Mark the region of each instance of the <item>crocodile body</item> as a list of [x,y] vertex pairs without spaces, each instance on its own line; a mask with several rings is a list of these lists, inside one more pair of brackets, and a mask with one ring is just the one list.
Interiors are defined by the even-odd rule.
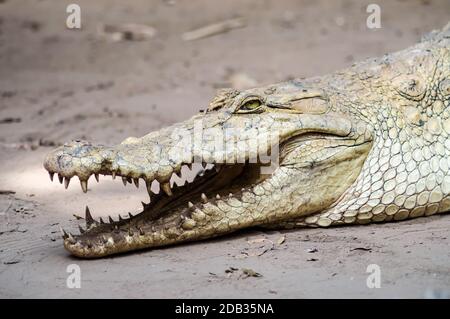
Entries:
[[[46,157],[44,165],[52,178],[54,173],[68,186],[71,177],[78,176],[84,192],[88,190],[87,182],[90,176],[109,175],[122,177],[124,183],[146,184],[151,201],[143,206],[143,211],[135,216],[106,221],[93,219],[87,208],[86,213],[86,227],[78,236],[63,231],[64,245],[73,255],[89,258],[213,237],[254,226],[270,228],[321,227],[395,221],[447,212],[450,208],[450,31],[448,26],[433,32],[416,45],[402,51],[358,63],[345,70],[321,77],[295,80],[247,90],[221,90],[211,102],[206,110],[188,120],[138,138],[132,136],[113,148],[84,141],[73,141],[53,151]],[[185,174],[193,163],[200,163],[203,168],[195,179],[185,185],[174,183],[175,175]]]

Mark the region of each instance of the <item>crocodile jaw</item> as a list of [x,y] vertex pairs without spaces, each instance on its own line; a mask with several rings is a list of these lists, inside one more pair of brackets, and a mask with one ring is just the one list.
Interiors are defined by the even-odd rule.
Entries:
[[[192,148],[190,154],[182,154],[177,143],[180,127],[191,133],[199,116],[156,133],[151,133],[141,138],[129,138],[116,147],[95,146],[85,141],[75,141],[53,151],[47,156],[44,165],[51,175],[55,173],[67,184],[71,177],[76,176],[80,179],[83,191],[87,191],[87,181],[91,175],[103,175],[121,176],[125,184],[134,181],[137,186],[142,178],[148,189],[151,200],[149,204],[143,204],[143,211],[139,214],[126,219],[103,221],[94,220],[87,208],[86,215],[86,231],[82,227],[79,235],[69,234],[63,231],[64,247],[78,257],[94,258],[134,250],[214,237],[247,227],[267,224],[313,213],[328,208],[352,184],[357,177],[371,146],[370,135],[349,120],[331,115],[287,114],[263,115],[259,117],[259,125],[254,125],[254,117],[227,118],[227,114],[215,111],[201,117],[208,125],[204,131],[201,146]],[[223,143],[228,147],[218,148],[211,152],[211,137],[207,130],[218,125],[236,128],[254,126],[258,133],[250,132],[245,139],[238,129],[239,141],[246,140],[249,149],[238,163],[225,160],[233,155],[240,154],[242,147],[236,144]],[[174,175],[179,175],[183,166],[190,166],[197,160],[208,169],[187,185],[176,187],[171,181]],[[279,164],[265,174],[263,168],[269,169],[261,160],[261,135],[269,138],[264,144],[263,154],[270,154],[275,141],[279,150]],[[160,194],[154,194],[150,189],[155,180],[160,184]],[[271,134],[264,134],[263,127],[272,128]],[[270,139],[271,135],[277,135],[277,139]],[[299,189],[299,183],[306,186]]]

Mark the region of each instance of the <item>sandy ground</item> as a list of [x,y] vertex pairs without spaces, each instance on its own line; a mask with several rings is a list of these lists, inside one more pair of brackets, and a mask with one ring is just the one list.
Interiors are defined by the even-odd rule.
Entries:
[[[77,298],[120,297],[140,298],[145,297],[276,297],[299,298],[320,297],[368,298],[377,297],[450,297],[450,216],[438,216],[397,223],[320,230],[270,231],[251,230],[214,240],[90,261],[74,259],[63,249],[58,230],[60,226],[75,231],[77,222],[72,214],[81,215],[87,203],[95,217],[137,210],[146,193],[110,180],[91,185],[87,196],[74,181],[66,192],[59,183],[51,183],[42,166],[43,157],[53,146],[78,137],[113,145],[128,136],[140,136],[171,123],[185,119],[204,107],[217,89],[221,87],[271,83],[294,77],[305,77],[327,73],[350,65],[355,61],[404,48],[418,41],[423,34],[450,21],[450,1],[377,1],[382,10],[382,28],[374,31],[366,28],[366,7],[371,1],[153,1],[144,1],[76,1],[82,9],[82,31],[65,29],[66,5],[74,1],[42,1],[2,0],[0,4],[0,185],[0,289],[0,297],[73,297]],[[96,36],[98,23],[120,24],[129,22],[147,24],[155,28],[157,35],[146,41],[109,41]],[[195,41],[185,42],[180,36],[185,32],[210,23],[237,16],[247,19],[247,27]],[[70,289],[66,287],[67,267],[72,263],[81,267],[82,289]],[[379,264],[381,272],[381,288],[369,289],[366,284],[368,264]],[[242,268],[251,268],[263,276],[244,278]]]

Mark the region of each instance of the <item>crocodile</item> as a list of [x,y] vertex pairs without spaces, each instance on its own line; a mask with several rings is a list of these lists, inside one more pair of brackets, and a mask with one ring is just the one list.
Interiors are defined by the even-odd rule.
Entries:
[[205,109],[187,120],[140,137],[130,137],[113,147],[80,140],[70,141],[46,155],[44,166],[53,181],[54,173],[67,188],[72,177],[78,176],[83,192],[88,192],[88,179],[93,175],[98,182],[100,175],[120,176],[124,184],[146,185],[150,199],[149,203],[143,203],[142,212],[117,219],[94,219],[86,206],[85,228],[80,226],[80,235],[61,230],[65,248],[73,255],[85,258],[94,258],[136,250],[210,238],[250,227],[277,229],[355,225],[396,221],[439,214],[450,210],[450,23],[444,29],[432,31],[417,44],[404,50],[356,63],[346,69],[327,75],[295,80],[243,90],[221,89]]

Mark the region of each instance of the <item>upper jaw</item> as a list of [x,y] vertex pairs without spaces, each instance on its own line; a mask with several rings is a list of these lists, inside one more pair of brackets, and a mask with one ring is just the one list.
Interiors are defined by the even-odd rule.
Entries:
[[[86,141],[72,141],[50,152],[45,158],[44,166],[52,178],[56,172],[61,183],[64,181],[67,188],[72,177],[78,176],[83,191],[87,192],[87,182],[93,174],[98,181],[99,175],[121,176],[127,181],[137,184],[143,179],[149,192],[153,181],[158,181],[163,189],[169,193],[170,180],[173,174],[179,174],[183,165],[202,164],[244,163],[252,160],[257,161],[263,158],[268,162],[273,147],[277,147],[286,140],[294,136],[308,132],[316,132],[344,136],[350,134],[355,125],[350,119],[332,114],[321,115],[278,113],[248,117],[235,116],[227,118],[227,113],[221,111],[194,117],[183,122],[139,138],[128,138],[118,145],[111,147],[96,145]],[[218,139],[221,143],[217,144]]]

